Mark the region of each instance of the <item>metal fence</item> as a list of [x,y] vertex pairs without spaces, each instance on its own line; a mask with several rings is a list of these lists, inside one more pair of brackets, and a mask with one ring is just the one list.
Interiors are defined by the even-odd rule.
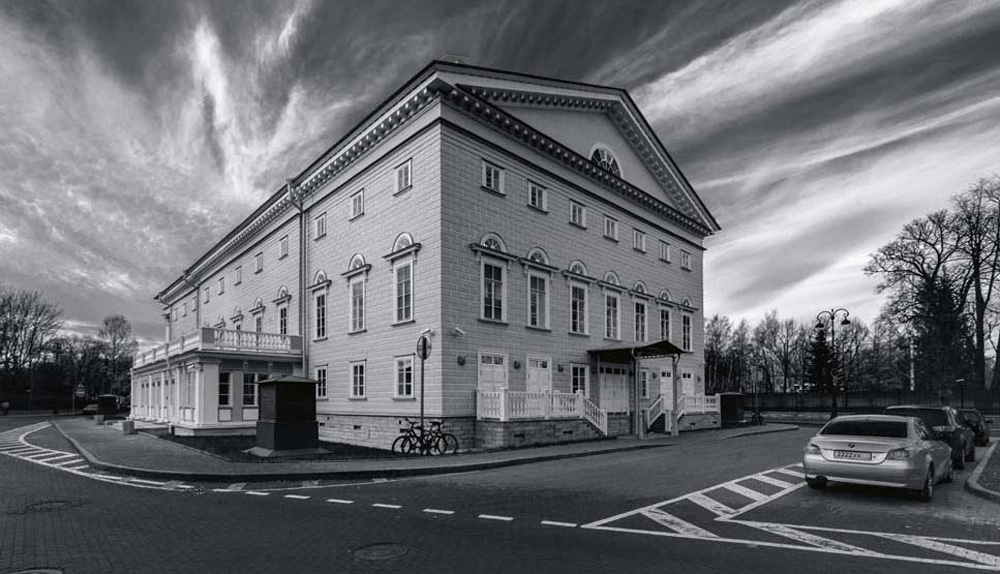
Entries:
[[[886,407],[903,404],[948,405],[958,408],[975,408],[984,413],[1000,414],[1000,394],[982,390],[975,391],[963,390],[936,392],[882,391],[839,393],[837,397],[838,411],[843,412],[868,413],[879,412]],[[761,411],[826,412],[831,411],[831,395],[822,393],[763,393],[758,396]],[[748,394],[745,399],[746,404],[752,404],[753,396]]]

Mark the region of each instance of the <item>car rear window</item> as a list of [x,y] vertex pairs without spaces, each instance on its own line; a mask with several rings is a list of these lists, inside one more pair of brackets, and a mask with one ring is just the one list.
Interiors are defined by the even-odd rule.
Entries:
[[960,411],[963,416],[969,421],[978,422],[980,421],[980,416],[977,412],[973,411]]
[[820,435],[843,435],[900,438],[907,438],[907,423],[895,421],[878,421],[851,420],[847,421],[834,421],[829,423],[821,430]]
[[908,416],[920,418],[930,427],[941,426],[949,426],[950,422],[946,412],[942,410],[934,409],[887,409],[885,413],[897,416]]

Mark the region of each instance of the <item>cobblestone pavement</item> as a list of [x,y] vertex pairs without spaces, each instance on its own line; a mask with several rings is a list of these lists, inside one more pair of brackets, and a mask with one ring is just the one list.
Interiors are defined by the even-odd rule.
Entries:
[[[409,479],[364,482],[202,485],[183,490],[150,489],[113,481],[101,481],[14,456],[0,456],[0,574],[41,567],[57,568],[69,573],[112,572],[300,572],[645,571],[801,573],[807,571],[901,573],[967,572],[970,565],[989,569],[986,533],[963,558],[905,541],[886,540],[900,547],[880,547],[869,553],[816,551],[816,537],[846,546],[867,548],[844,532],[835,534],[796,527],[798,540],[780,529],[752,528],[710,518],[706,523],[664,503],[691,500],[698,493],[742,515],[728,517],[768,524],[794,523],[805,516],[808,525],[823,527],[829,517],[858,522],[867,530],[890,533],[908,525],[929,540],[937,528],[949,532],[964,525],[963,536],[987,532],[989,515],[977,498],[978,508],[966,508],[960,485],[941,486],[932,505],[880,490],[832,488],[822,493],[800,488],[794,466],[809,430],[680,447],[621,453],[478,472]],[[32,435],[39,448],[61,449],[62,445],[44,427]],[[684,535],[682,522],[714,529],[715,538]],[[748,495],[741,488],[753,490],[760,499],[741,506],[730,496]],[[599,529],[601,520],[609,527],[624,526],[661,534]],[[654,506],[662,512],[618,517]],[[735,534],[735,527],[753,531],[752,535]],[[887,557],[890,553],[920,561]]]

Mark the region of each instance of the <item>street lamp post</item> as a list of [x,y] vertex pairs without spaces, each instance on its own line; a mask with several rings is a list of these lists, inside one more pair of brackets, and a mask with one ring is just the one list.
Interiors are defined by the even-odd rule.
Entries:
[[838,369],[837,350],[835,342],[835,328],[837,323],[836,319],[839,314],[843,313],[843,318],[839,325],[846,326],[851,324],[849,318],[850,312],[843,308],[838,308],[825,311],[821,311],[817,316],[816,330],[821,330],[825,327],[825,322],[829,320],[831,336],[831,342],[833,361],[833,377],[831,395],[832,399],[831,404],[831,418],[837,417],[837,404],[838,388],[837,373]]

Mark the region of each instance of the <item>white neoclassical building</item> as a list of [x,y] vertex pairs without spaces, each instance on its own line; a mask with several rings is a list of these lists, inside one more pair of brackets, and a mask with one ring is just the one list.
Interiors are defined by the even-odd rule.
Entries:
[[669,429],[676,415],[681,429],[719,425],[717,402],[703,393],[703,239],[720,228],[625,90],[438,61],[424,68],[189,266],[156,296],[167,324],[165,342],[137,356],[132,385],[133,417],[170,423],[177,433],[253,433],[258,415],[257,382],[275,373],[301,373],[316,380],[320,439],[386,447],[398,433],[401,419],[419,414],[419,362],[413,351],[421,332],[432,335],[433,349],[425,364],[424,399],[428,415],[440,420],[468,446],[511,446]]

